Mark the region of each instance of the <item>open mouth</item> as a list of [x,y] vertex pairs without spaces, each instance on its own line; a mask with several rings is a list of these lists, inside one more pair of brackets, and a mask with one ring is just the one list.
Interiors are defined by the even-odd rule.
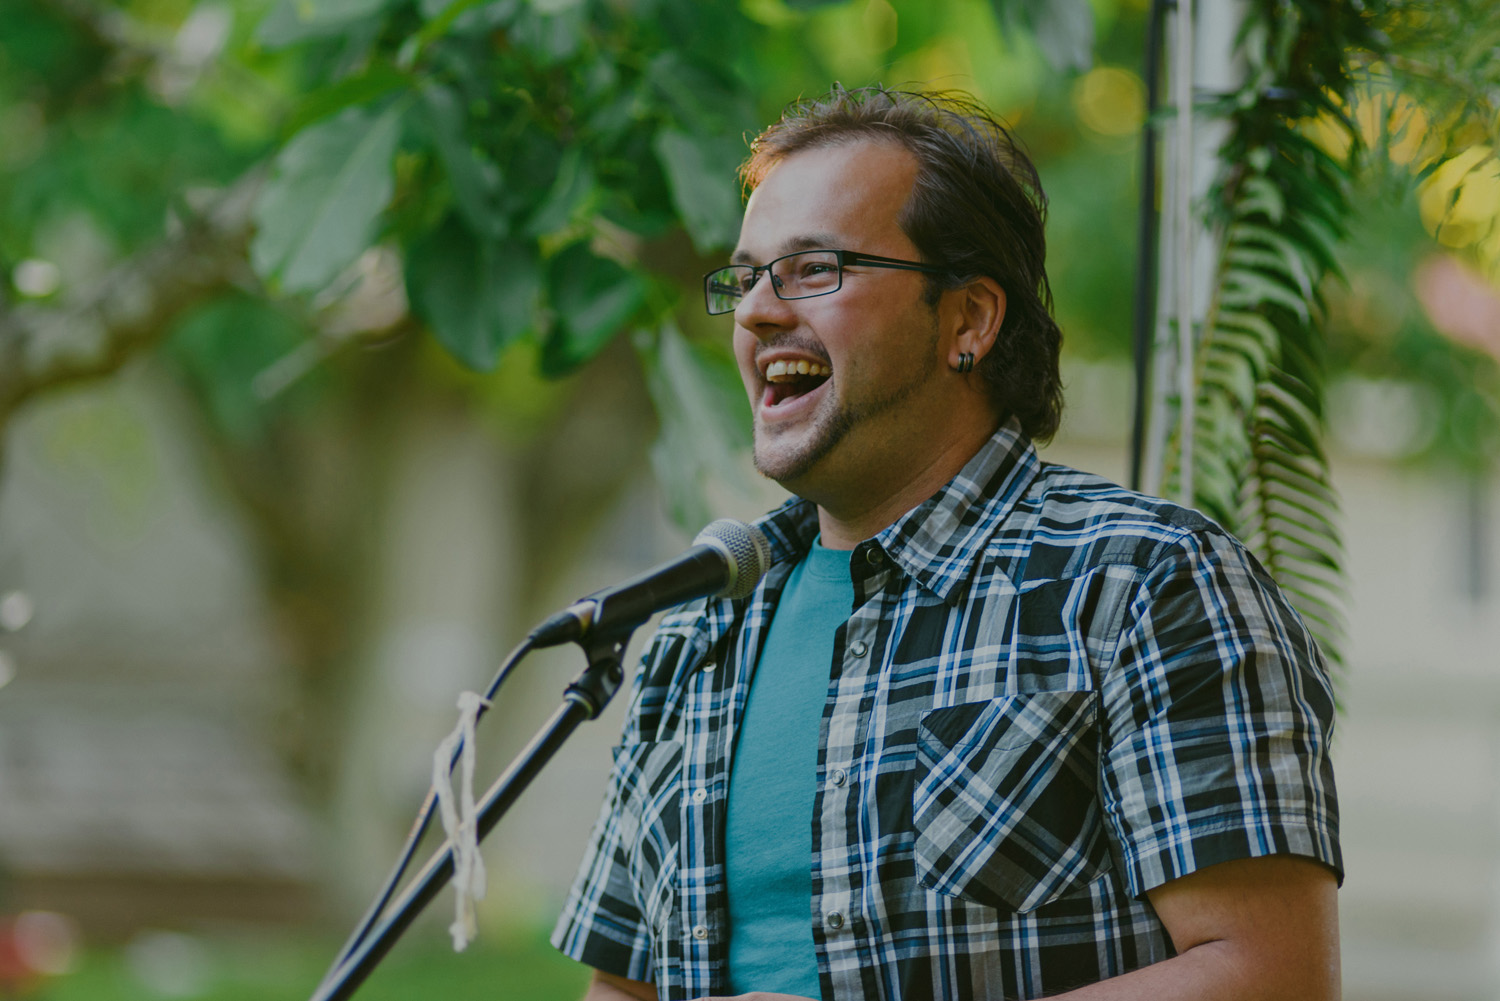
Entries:
[[831,376],[831,369],[828,365],[805,359],[773,361],[767,366],[764,377],[767,384],[765,402],[769,406],[777,406],[813,391]]

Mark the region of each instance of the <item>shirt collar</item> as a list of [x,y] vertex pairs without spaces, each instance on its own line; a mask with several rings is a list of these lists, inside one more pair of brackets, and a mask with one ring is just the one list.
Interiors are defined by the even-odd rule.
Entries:
[[794,496],[755,522],[765,535],[770,547],[772,564],[799,560],[811,547],[820,530],[816,507],[810,502]]
[[[983,548],[1040,471],[1040,459],[1014,417],[1001,426],[953,479],[932,496],[876,535],[873,540],[897,565],[945,602],[961,596]],[[794,497],[755,523],[766,533],[774,563],[799,559],[810,547],[819,530],[816,507],[810,502]]]

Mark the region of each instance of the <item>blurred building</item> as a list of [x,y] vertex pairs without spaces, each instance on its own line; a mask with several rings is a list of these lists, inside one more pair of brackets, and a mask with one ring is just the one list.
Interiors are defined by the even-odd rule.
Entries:
[[[684,545],[686,534],[668,524],[644,468],[607,519],[569,546],[577,565],[536,594],[507,572],[517,555],[506,512],[518,499],[494,465],[492,444],[461,421],[419,423],[397,447],[403,487],[392,501],[390,552],[367,674],[356,698],[351,770],[335,803],[305,804],[271,749],[286,693],[233,519],[211,495],[142,376],[36,407],[14,430],[0,496],[0,622],[23,626],[0,636],[11,680],[0,691],[0,843],[11,907],[46,906],[74,913],[88,928],[197,927],[226,920],[297,921],[312,913],[315,898],[356,905],[381,877],[428,778],[431,749],[452,724],[457,691],[483,685],[503,650],[529,623],[495,608],[547,608],[634,572]],[[1336,747],[1348,876],[1341,897],[1346,997],[1352,1001],[1427,1001],[1500,996],[1500,539],[1494,535],[1500,484],[1415,469],[1380,448],[1397,430],[1373,439],[1339,432],[1334,474],[1344,500],[1352,612]],[[492,880],[481,923],[548,921],[571,877],[596,811],[624,699],[603,720],[586,726],[484,846]],[[1075,365],[1068,370],[1070,409],[1062,436],[1044,455],[1121,479],[1129,384],[1118,368]],[[529,661],[480,732],[491,776],[554,706],[579,660],[565,649]],[[717,498],[724,514],[749,517],[779,497],[769,483],[762,495]],[[26,596],[6,613],[5,594]]]
[[176,927],[184,923],[303,920],[314,902],[316,828],[272,748],[276,714],[284,708],[285,693],[237,534],[144,378],[133,376],[114,384],[54,399],[17,421],[9,438],[0,500],[0,781],[0,912],[39,907],[74,915],[91,936],[118,937],[143,927]]

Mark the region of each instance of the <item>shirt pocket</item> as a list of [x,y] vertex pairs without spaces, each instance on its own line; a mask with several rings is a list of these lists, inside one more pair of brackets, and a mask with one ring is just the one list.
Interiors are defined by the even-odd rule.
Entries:
[[660,933],[674,911],[679,868],[678,851],[682,819],[681,801],[683,744],[679,741],[656,741],[627,744],[614,748],[613,780],[618,791],[617,819],[619,850],[626,856],[635,902],[653,931]]
[[922,887],[1010,912],[1028,912],[1090,884],[1111,866],[1098,793],[1097,693],[1088,691],[1048,691],[1022,694],[932,710],[920,718],[913,802],[915,866]]

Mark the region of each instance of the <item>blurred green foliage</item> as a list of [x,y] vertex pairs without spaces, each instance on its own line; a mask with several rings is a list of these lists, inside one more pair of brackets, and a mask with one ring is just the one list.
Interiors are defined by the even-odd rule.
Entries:
[[170,208],[192,186],[225,183],[245,168],[256,151],[227,141],[213,120],[165,104],[137,79],[111,79],[111,72],[131,72],[99,38],[90,36],[48,4],[19,2],[0,5],[0,133],[6,138],[0,147],[0,261],[11,266],[34,253],[47,224],[74,213],[83,213],[119,251],[126,253],[160,236]]
[[1500,364],[1475,346],[1458,342],[1434,330],[1410,281],[1390,281],[1392,274],[1409,274],[1432,249],[1411,190],[1365,185],[1365,205],[1340,253],[1345,278],[1327,288],[1329,309],[1325,324],[1331,368],[1390,389],[1401,387],[1397,404],[1404,412],[1392,415],[1396,433],[1385,443],[1384,454],[1403,462],[1436,462],[1471,474],[1484,475],[1500,460]]
[[[287,419],[321,419],[252,381],[276,359],[248,347],[228,366],[225,345],[238,338],[266,345],[267,315],[238,326],[247,294],[309,337],[325,337],[327,305],[348,292],[360,263],[376,246],[395,250],[414,318],[463,366],[489,372],[517,349],[546,380],[569,376],[627,331],[665,423],[679,422],[673,398],[711,393],[697,408],[743,413],[727,352],[702,345],[725,334],[699,311],[697,281],[736,238],[741,197],[734,173],[750,135],[791,98],[843,83],[924,81],[968,88],[1023,124],[1040,158],[1059,160],[1055,243],[1059,286],[1077,346],[1097,354],[1123,345],[1120,293],[1128,281],[1131,138],[1079,132],[1065,75],[1047,63],[1077,67],[1095,40],[1100,51],[1129,59],[1140,9],[1111,0],[1054,5],[1022,0],[931,5],[913,0],[786,4],[779,0],[492,0],[242,0],[231,5],[172,0],[17,0],[0,11],[0,127],[11,140],[0,154],[0,260],[13,302],[72,302],[106,269],[164,240],[238,176],[267,164],[248,259],[266,284],[258,288],[239,275],[225,293],[242,307],[209,309],[173,319],[173,358],[223,433],[243,442]],[[658,466],[679,517],[701,516],[701,481],[725,465],[714,453],[745,439],[742,432],[696,448],[658,448]],[[351,370],[335,360],[362,339],[356,332],[309,354],[308,366]],[[18,280],[34,260],[61,264],[58,282]],[[677,330],[698,348],[657,358]],[[1072,245],[1115,245],[1113,254],[1068,253]]]
[[[698,281],[735,240],[742,198],[733,173],[751,135],[794,97],[874,82],[968,89],[1009,121],[1036,159],[1051,199],[1050,270],[1069,353],[1121,361],[1129,349],[1144,0],[225,0],[6,0],[0,4],[0,318],[64,309],[96,293],[101,277],[172,241],[240,178],[262,179],[254,240],[207,304],[169,314],[159,358],[194,403],[227,489],[240,504],[293,660],[322,686],[323,709],[334,708],[368,593],[369,551],[395,415],[435,398],[500,426],[511,439],[543,440],[574,412],[590,366],[630,367],[654,407],[658,433],[650,458],[678,521],[707,521],[702,482],[741,475],[732,451],[748,440],[747,406],[728,352],[728,322],[702,316]],[[1338,250],[1347,281],[1308,287],[1330,261],[1242,246],[1239,261],[1298,322],[1335,369],[1424,387],[1434,427],[1408,454],[1492,468],[1500,425],[1495,360],[1437,333],[1409,291],[1412,268],[1434,246],[1416,205],[1415,187],[1458,148],[1494,142],[1494,20],[1477,0],[1396,4],[1392,42],[1432,67],[1381,86],[1410,86],[1426,108],[1435,157],[1384,176],[1385,190],[1352,189],[1352,238]],[[579,970],[548,965],[528,950],[397,954],[360,997],[478,994],[544,998],[576,994]],[[311,987],[333,947],[321,942],[230,968],[212,998],[294,997]],[[81,971],[56,983],[55,998],[141,998],[117,953],[90,953]],[[339,317],[389,265],[391,287],[372,297],[391,309]],[[1240,371],[1222,370],[1228,397],[1252,398]],[[1318,438],[1317,406],[1299,408],[1305,438]],[[1326,329],[1310,322],[1319,293],[1330,300]],[[1272,106],[1265,120],[1279,130],[1302,125]],[[1390,131],[1365,136],[1373,153],[1389,151]],[[1274,200],[1261,200],[1253,226],[1275,217]],[[536,502],[524,514],[542,520],[561,505]],[[115,461],[140,464],[101,433]],[[1315,97],[1327,79],[1302,80]]]
[[[1052,271],[1069,350],[1098,358],[1124,355],[1133,247],[1137,108],[1112,135],[1088,126],[1083,69],[1135,67],[1140,56],[1144,0],[1005,0],[832,2],[637,0],[243,0],[227,6],[179,0],[13,0],[0,13],[0,266],[9,277],[28,259],[67,259],[59,285],[10,286],[10,299],[43,301],[79,294],[99,264],[119,261],[170,234],[174,220],[194,211],[192,192],[223,186],[269,155],[274,164],[258,204],[251,261],[270,284],[269,307],[311,334],[318,327],[317,295],[328,298],[372,245],[396,247],[411,308],[446,351],[470,369],[492,371],[507,350],[520,344],[545,378],[567,376],[626,331],[647,369],[668,322],[695,342],[717,329],[697,315],[696,276],[734,241],[741,199],[732,174],[750,134],[797,94],[877,80],[968,88],[1013,121],[1040,163],[1052,198]],[[1451,74],[1481,74],[1485,31],[1451,29],[1469,11],[1390,3],[1397,43],[1437,64],[1448,44]],[[670,476],[678,511],[696,508],[687,492],[709,468],[697,465]],[[732,382],[702,374],[699,352],[662,390],[696,379],[738,394]],[[205,58],[192,47],[215,9],[230,21]],[[218,416],[245,410],[242,372],[227,401],[210,407]],[[232,315],[220,309],[194,320],[191,341]],[[1335,355],[1335,361],[1364,367],[1369,351]],[[280,399],[262,398],[258,406],[274,413]],[[1450,34],[1468,41],[1454,57]]]
[[[1051,273],[1068,352],[1096,359],[1127,355],[1136,201],[1144,0],[961,0],[943,5],[911,0],[249,0],[230,5],[184,0],[14,0],[0,13],[0,267],[11,278],[8,299],[35,306],[76,300],[105,269],[171,237],[234,179],[262,170],[246,272],[226,280],[222,300],[171,318],[168,356],[214,430],[232,449],[274,451],[288,426],[325,425],[351,406],[378,406],[377,366],[347,356],[422,331],[477,379],[427,364],[419,372],[532,432],[566,413],[566,394],[545,385],[574,375],[616,343],[629,345],[660,425],[651,460],[675,518],[689,525],[708,518],[703,483],[737,476],[730,453],[745,443],[744,402],[725,346],[727,325],[701,316],[697,280],[734,243],[742,200],[734,172],[752,133],[793,97],[877,81],[968,88],[1010,120],[1036,157],[1051,196]],[[1337,534],[1322,445],[1325,365],[1417,386],[1429,432],[1405,452],[1487,469],[1500,445],[1494,359],[1440,334],[1405,289],[1431,238],[1411,222],[1416,187],[1431,217],[1434,179],[1455,155],[1494,148],[1494,19],[1479,1],[1382,0],[1366,4],[1254,3],[1241,39],[1251,77],[1216,108],[1234,127],[1213,201],[1228,243],[1201,367],[1194,501],[1250,539],[1294,538],[1282,576],[1338,574],[1338,552],[1311,543]],[[374,333],[329,317],[367,281],[376,255],[395,262],[401,304]],[[1475,179],[1452,183],[1445,220],[1426,229],[1450,245],[1462,231],[1480,258],[1500,254],[1486,227],[1450,218],[1475,204]],[[1413,101],[1422,117],[1358,122],[1358,101],[1383,90]],[[1383,337],[1348,320],[1373,314],[1364,298],[1399,299],[1400,330]],[[1404,172],[1377,168],[1416,141],[1428,151]],[[1373,174],[1386,191],[1355,207],[1349,193]],[[1304,596],[1305,611],[1332,620],[1316,596]],[[1258,549],[1271,565],[1286,563],[1265,540]]]
[[[271,416],[260,393],[256,392],[256,378],[304,342],[307,334],[286,315],[257,297],[229,294],[188,315],[165,347],[189,389],[202,399],[212,421],[224,434],[237,441],[253,441],[264,436]],[[282,404],[309,406],[321,380],[314,378],[295,386]]]
[[[270,935],[254,939],[207,936],[173,940],[176,949],[152,951],[149,937],[124,948],[91,948],[83,952],[74,970],[48,982],[41,996],[48,1001],[157,1001],[164,997],[181,997],[201,1001],[282,1001],[311,995],[338,943],[317,936],[289,937]],[[415,935],[402,942],[357,991],[359,1001],[392,1001],[415,998],[489,998],[498,1001],[573,1001],[582,995],[589,972],[554,950],[546,940],[546,929],[527,928],[480,940],[456,956],[443,938]]]

